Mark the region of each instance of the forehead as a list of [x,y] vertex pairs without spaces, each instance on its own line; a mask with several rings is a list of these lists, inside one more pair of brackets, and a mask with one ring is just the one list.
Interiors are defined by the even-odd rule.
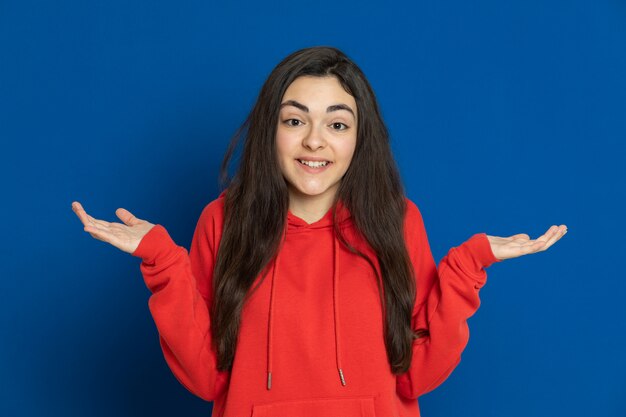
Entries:
[[342,86],[337,77],[333,76],[300,76],[291,83],[285,92],[282,101],[291,100],[296,100],[306,105],[310,105],[313,107],[316,102],[326,105],[344,103],[356,109],[356,103],[354,97],[347,92]]

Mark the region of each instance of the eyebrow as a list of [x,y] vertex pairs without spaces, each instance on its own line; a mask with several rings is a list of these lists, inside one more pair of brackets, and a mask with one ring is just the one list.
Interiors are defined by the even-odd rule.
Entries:
[[[356,117],[354,112],[348,105],[344,104],[336,104],[327,107],[326,111],[327,113],[340,110],[345,110],[351,113],[353,117],[357,118]],[[281,103],[280,107],[281,109],[286,106],[290,105],[295,107],[305,112],[309,112],[309,108],[306,106],[300,103],[295,100],[288,100],[283,103]]]

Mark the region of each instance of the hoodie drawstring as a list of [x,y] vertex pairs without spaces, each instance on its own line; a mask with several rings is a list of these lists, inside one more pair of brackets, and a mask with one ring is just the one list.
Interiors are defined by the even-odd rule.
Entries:
[[267,356],[267,389],[270,390],[271,389],[272,375],[272,353],[271,349],[272,343],[272,322],[273,312],[274,292],[274,288],[275,274],[277,267],[278,254],[274,259],[274,263],[272,275],[271,285],[270,302],[268,324],[268,333]]
[[[338,259],[339,255],[338,240],[333,230],[333,256],[334,260],[333,273],[333,307],[336,360],[337,369],[342,386],[346,385],[341,363],[339,324],[338,300],[339,294],[338,280],[339,276],[339,264]],[[273,323],[274,301],[275,282],[277,275],[279,250],[274,260],[271,284],[269,312],[268,325],[267,363],[267,389],[270,390],[272,383],[272,335]],[[283,235],[283,242],[287,236]]]
[[341,360],[339,340],[340,340],[339,333],[339,325],[338,298],[339,294],[338,279],[339,275],[338,266],[338,240],[333,230],[334,242],[334,262],[333,285],[333,299],[334,321],[335,339],[336,361],[340,379],[343,386],[347,385],[346,384],[343,373],[341,364]]

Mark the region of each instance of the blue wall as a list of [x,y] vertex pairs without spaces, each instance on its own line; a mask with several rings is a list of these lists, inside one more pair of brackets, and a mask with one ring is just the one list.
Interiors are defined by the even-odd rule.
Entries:
[[502,237],[524,232],[536,239],[552,224],[567,224],[569,233],[547,251],[492,265],[479,310],[470,320],[471,339],[458,368],[441,387],[419,399],[424,416],[626,416],[625,302],[626,276],[618,264],[625,253],[624,226],[626,110],[626,5],[619,1],[466,1],[410,2],[384,7],[359,1],[238,3],[216,6],[206,2],[142,1],[84,1],[42,2],[6,0],[0,3],[0,135],[2,146],[3,238],[0,312],[2,319],[0,414],[4,416],[207,416],[212,406],[187,392],[175,379],[164,362],[147,304],[149,293],[139,272],[139,260],[85,234],[69,204],[76,199],[95,217],[116,222],[115,209],[123,207],[149,222],[164,224],[177,243],[188,248],[200,211],[217,196],[217,171],[228,140],[245,117],[269,71],[288,53],[306,46],[326,44],[341,48],[363,68],[377,93],[410,198],[421,208],[436,261],[477,231]]

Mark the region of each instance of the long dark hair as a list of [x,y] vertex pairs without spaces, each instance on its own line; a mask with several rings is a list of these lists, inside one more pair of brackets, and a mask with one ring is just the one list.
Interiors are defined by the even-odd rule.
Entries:
[[[410,366],[413,340],[425,334],[411,330],[411,318],[416,292],[414,273],[403,237],[403,223],[406,206],[404,189],[390,147],[388,131],[382,119],[374,92],[360,68],[337,48],[320,46],[301,49],[284,58],[272,71],[263,85],[253,109],[233,137],[222,162],[220,182],[227,187],[224,204],[224,226],[214,271],[213,300],[211,307],[212,338],[217,354],[217,369],[231,370],[243,306],[252,291],[251,285],[276,254],[285,228],[289,203],[288,188],[277,161],[275,140],[281,100],[288,86],[299,76],[335,76],[347,92],[355,98],[358,114],[357,141],[351,164],[340,182],[333,205],[340,199],[350,212],[357,231],[376,253],[382,275],[377,281],[385,318],[384,329],[386,350],[392,373],[399,374],[406,372]],[[227,178],[229,161],[241,137],[244,141],[240,164],[232,179]],[[350,245],[335,222],[334,229],[340,242],[352,252],[366,259],[376,272],[373,261]],[[380,280],[384,285],[384,301],[380,286]]]

